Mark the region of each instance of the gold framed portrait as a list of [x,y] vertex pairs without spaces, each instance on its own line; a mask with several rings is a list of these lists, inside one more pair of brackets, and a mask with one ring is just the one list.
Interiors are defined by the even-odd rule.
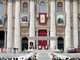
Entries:
[[65,13],[56,13],[56,25],[61,26],[65,26]]

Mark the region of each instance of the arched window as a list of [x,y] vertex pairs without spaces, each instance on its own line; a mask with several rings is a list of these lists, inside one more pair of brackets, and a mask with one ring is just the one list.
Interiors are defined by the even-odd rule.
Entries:
[[58,2],[57,5],[57,12],[63,12],[63,6],[62,2]]
[[23,8],[22,13],[25,15],[29,14],[28,13],[28,3],[26,2],[23,3]]
[[3,3],[4,2],[0,2],[0,13],[4,13],[5,7]]
[[40,4],[39,9],[41,13],[46,12],[46,6],[45,2],[41,1],[43,2],[40,2]]

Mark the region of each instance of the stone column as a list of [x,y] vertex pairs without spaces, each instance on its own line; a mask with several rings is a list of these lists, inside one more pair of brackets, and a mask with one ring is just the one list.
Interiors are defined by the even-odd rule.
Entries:
[[[12,0],[8,0],[8,9],[7,13],[8,11],[7,15],[8,13],[8,17],[7,30],[7,48],[12,48]],[[5,31],[5,33],[6,33],[6,32]]]
[[20,51],[21,49],[21,45],[20,32],[20,16],[19,18],[20,10],[20,0],[15,0],[15,31],[14,42],[14,46],[15,48],[19,48]]
[[[49,44],[50,45],[48,38],[47,40],[47,44],[48,48],[50,48]],[[45,37],[49,37],[49,31],[51,30],[47,29],[47,36]]]
[[77,0],[73,0],[73,39],[74,43],[73,41],[74,45],[74,48],[77,48],[78,46],[78,1]]
[[64,51],[67,52],[67,49],[71,47],[71,35],[70,22],[70,1],[69,0],[65,0],[65,11],[66,15],[66,19],[65,23],[66,21],[65,30],[65,45],[64,43],[65,47],[64,45]]
[[[36,46],[37,48],[36,49],[38,50],[38,38],[36,41]],[[38,37],[38,29],[36,29],[36,37]]]
[[6,35],[7,33],[6,29],[4,34],[5,36],[4,47],[7,47],[7,43],[6,45],[7,42],[7,38],[6,40],[7,36],[8,35]]
[[[50,37],[56,37],[56,25],[55,20],[56,22],[55,17],[55,0],[51,0],[50,13],[50,17],[51,15],[50,20],[51,20],[50,23]],[[57,44],[56,40],[50,40],[50,49],[55,49],[55,46],[57,46]]]
[[[33,20],[35,20],[34,16],[35,18],[35,12],[34,1],[32,0],[30,2],[30,22],[29,33],[29,37],[35,37],[35,21]],[[30,47],[30,42],[33,42],[34,44],[34,48],[35,46],[35,40],[29,40],[29,45]]]

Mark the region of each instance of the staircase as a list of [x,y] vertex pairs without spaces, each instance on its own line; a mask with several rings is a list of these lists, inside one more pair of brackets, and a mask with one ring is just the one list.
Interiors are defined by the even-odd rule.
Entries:
[[50,60],[50,58],[47,52],[42,52],[38,53],[38,60]]

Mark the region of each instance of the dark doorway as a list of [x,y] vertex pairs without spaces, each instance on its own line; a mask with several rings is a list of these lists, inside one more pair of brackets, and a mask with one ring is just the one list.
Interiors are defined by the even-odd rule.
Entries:
[[28,47],[28,38],[27,37],[23,37],[22,40],[22,52],[25,48],[27,51]]
[[6,33],[4,31],[0,31],[0,48],[3,48],[4,46],[4,35],[5,37],[4,33]]
[[62,37],[58,37],[57,41],[58,43],[58,49],[60,49],[64,50],[64,39]]

